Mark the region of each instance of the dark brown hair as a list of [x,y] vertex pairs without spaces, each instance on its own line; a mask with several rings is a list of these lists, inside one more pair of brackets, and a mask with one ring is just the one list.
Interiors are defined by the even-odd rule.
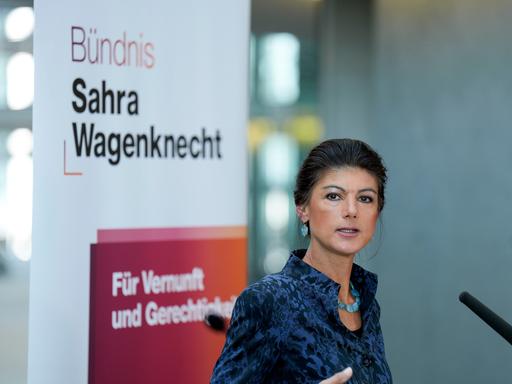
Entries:
[[333,139],[322,142],[312,149],[302,165],[297,176],[294,194],[295,205],[300,206],[308,203],[314,186],[326,170],[344,167],[355,167],[363,169],[375,176],[378,184],[378,205],[379,213],[383,209],[385,201],[385,187],[387,179],[387,170],[379,154],[372,149],[369,145],[359,140],[349,139]]

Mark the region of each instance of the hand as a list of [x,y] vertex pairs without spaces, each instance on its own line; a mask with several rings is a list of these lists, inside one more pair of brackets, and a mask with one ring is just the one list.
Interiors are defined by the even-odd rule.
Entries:
[[346,383],[352,376],[352,369],[353,368],[349,367],[327,379],[320,382],[319,384],[339,384]]

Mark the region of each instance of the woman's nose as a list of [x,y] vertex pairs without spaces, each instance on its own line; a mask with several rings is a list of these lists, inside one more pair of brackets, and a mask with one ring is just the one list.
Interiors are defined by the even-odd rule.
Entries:
[[345,200],[343,215],[343,217],[347,217],[353,218],[357,217],[357,201],[354,199],[349,199],[349,198]]

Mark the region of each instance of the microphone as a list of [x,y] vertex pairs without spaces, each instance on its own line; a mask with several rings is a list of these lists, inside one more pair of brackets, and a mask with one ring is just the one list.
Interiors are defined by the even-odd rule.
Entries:
[[223,332],[225,332],[226,328],[226,326],[224,318],[219,314],[215,312],[210,312],[208,313],[207,313],[204,319],[205,324],[209,327],[216,331]]
[[464,291],[459,296],[459,300],[464,304],[499,334],[512,345],[512,326],[482,303],[468,292]]

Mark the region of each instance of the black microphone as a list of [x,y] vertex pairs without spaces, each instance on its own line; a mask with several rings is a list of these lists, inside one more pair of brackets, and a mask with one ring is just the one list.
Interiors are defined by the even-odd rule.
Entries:
[[459,300],[464,304],[499,334],[511,344],[512,344],[512,326],[482,303],[468,292],[464,291],[459,296]]
[[205,324],[209,327],[216,331],[223,332],[225,332],[226,328],[225,320],[224,317],[219,314],[215,312],[210,312],[208,313],[207,313],[204,319]]

